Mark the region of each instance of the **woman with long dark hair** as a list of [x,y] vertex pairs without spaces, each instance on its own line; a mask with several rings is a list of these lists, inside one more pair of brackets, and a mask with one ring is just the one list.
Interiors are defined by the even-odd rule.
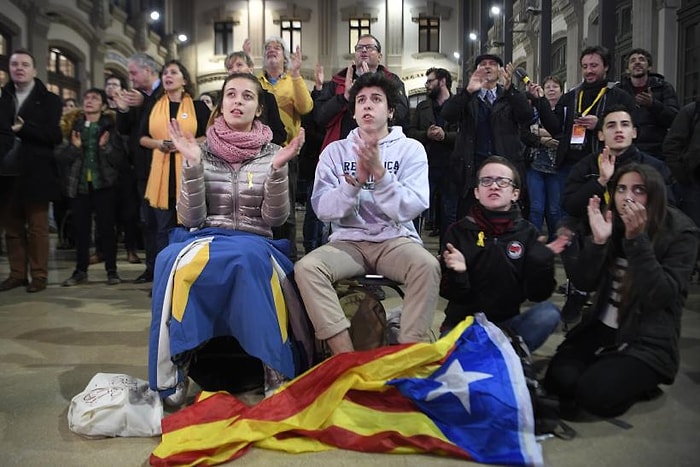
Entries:
[[590,199],[587,209],[592,234],[585,242],[572,276],[577,286],[586,291],[597,291],[595,304],[579,325],[570,331],[550,363],[545,380],[545,388],[561,397],[562,415],[574,419],[579,408],[602,417],[615,417],[625,412],[636,402],[659,393],[658,384],[672,384],[679,367],[679,344],[681,317],[697,249],[700,230],[681,211],[667,205],[666,185],[657,170],[644,164],[630,163],[619,168],[607,186],[612,199],[607,210],[601,209],[601,201],[596,195]]

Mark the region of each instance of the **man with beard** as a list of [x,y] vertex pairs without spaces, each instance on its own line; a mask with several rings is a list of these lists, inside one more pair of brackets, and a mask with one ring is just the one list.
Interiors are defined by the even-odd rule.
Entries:
[[679,110],[678,98],[672,85],[664,80],[664,76],[657,73],[650,72],[653,63],[651,54],[643,49],[633,49],[628,56],[627,61],[628,65],[627,75],[622,78],[620,87],[633,96],[638,107],[632,114],[638,130],[638,135],[635,143],[641,150],[662,160],[665,159],[662,149],[663,141]]
[[[419,103],[412,117],[407,133],[409,137],[419,140],[425,147],[427,154],[429,166],[430,205],[428,218],[434,229],[431,236],[438,234],[442,238],[448,226],[456,220],[456,199],[453,186],[445,182],[449,171],[449,158],[454,146],[457,133],[457,124],[447,124],[441,114],[443,104],[452,95],[451,91],[452,79],[449,71],[442,68],[429,68],[426,73],[427,79],[425,85],[427,92],[427,98]],[[443,249],[441,240],[439,252]]]
[[[613,106],[620,105],[631,115],[637,106],[632,96],[617,86],[617,82],[609,82],[606,77],[611,58],[607,48],[600,46],[592,46],[583,50],[579,58],[584,82],[562,96],[553,111],[542,90],[537,84],[530,83],[530,92],[539,97],[537,104],[541,122],[548,132],[559,141],[556,164],[559,177],[561,192],[565,194],[568,184],[567,180],[575,164],[589,154],[599,154],[601,147],[597,134],[599,120],[606,111]],[[562,310],[563,321],[573,322],[578,318],[581,309],[586,301],[587,295],[578,291],[569,281],[567,289],[567,301]],[[561,255],[567,275],[578,259],[579,243],[577,238]],[[573,238],[578,224],[576,218],[569,217],[563,202],[562,217],[565,227],[557,233]]]

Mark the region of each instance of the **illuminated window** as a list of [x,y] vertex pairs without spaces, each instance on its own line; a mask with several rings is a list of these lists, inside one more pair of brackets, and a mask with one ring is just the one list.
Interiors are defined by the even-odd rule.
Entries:
[[370,23],[370,19],[366,18],[354,18],[349,20],[349,53],[354,54],[355,51],[354,48],[358,41],[361,36],[371,34]]
[[226,22],[217,22],[214,24],[215,44],[215,55],[226,55],[234,50],[233,39],[233,22],[228,21]]
[[297,20],[281,20],[280,23],[281,36],[286,42],[290,48],[290,52],[294,51],[297,46],[301,46],[301,21]]
[[439,52],[440,24],[440,19],[437,17],[421,17],[418,19],[419,29],[419,52]]
[[64,51],[52,46],[49,50],[48,65],[47,69],[48,75],[48,81],[47,88],[64,99],[69,98],[73,98],[77,99],[80,94],[81,85],[78,78],[77,65],[77,60]]

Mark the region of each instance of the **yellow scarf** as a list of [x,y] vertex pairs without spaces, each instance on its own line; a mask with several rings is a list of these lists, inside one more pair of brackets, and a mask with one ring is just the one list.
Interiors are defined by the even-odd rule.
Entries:
[[[145,197],[153,208],[168,209],[170,158],[170,153],[165,153],[156,148],[152,152],[152,161],[145,193]],[[170,119],[170,101],[166,93],[156,102],[149,116],[149,133],[154,140],[170,139],[168,131],[168,123]],[[183,93],[182,100],[178,109],[176,118],[184,134],[190,133],[196,136],[197,126],[197,120],[193,100],[188,94]],[[179,198],[180,190],[180,176],[182,169],[182,155],[178,152],[174,152],[176,181],[175,192],[177,198]]]

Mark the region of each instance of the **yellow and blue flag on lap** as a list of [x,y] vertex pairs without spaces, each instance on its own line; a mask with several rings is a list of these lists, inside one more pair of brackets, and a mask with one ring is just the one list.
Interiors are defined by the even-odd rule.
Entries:
[[247,354],[257,358],[291,379],[310,367],[313,354],[313,341],[298,293],[291,278],[293,265],[273,241],[257,235],[224,229],[208,228],[191,233],[181,230],[157,256],[153,289],[151,333],[149,343],[149,381],[152,389],[161,391],[161,396],[168,396],[184,376],[179,367],[185,364],[190,352],[214,337],[234,336]]

